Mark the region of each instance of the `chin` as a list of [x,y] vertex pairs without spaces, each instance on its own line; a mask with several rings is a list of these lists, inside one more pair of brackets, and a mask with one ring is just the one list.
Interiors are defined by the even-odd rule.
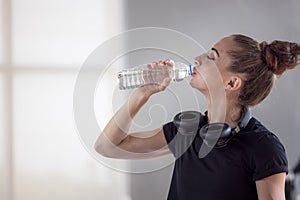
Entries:
[[198,90],[203,93],[206,89],[207,91],[207,87],[206,87],[204,83],[204,85],[198,82],[194,81],[193,82],[193,78],[190,82],[190,86],[193,88]]

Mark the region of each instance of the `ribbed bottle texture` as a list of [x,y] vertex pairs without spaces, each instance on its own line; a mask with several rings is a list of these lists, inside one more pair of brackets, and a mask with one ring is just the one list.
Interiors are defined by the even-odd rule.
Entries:
[[192,74],[192,70],[191,65],[189,66],[183,63],[179,62],[175,62],[173,68],[171,70],[166,67],[158,68],[150,68],[146,66],[148,65],[143,65],[125,70],[119,72],[118,74],[119,88],[122,90],[130,89],[154,84],[161,84],[165,78],[170,77],[171,77],[173,81],[180,81],[189,76]]

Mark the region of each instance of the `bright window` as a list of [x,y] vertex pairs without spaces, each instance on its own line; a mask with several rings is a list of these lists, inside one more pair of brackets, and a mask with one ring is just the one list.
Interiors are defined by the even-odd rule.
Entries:
[[85,0],[14,0],[12,5],[13,11],[12,15],[13,37],[13,61],[15,65],[26,66],[47,67],[51,66],[62,67],[77,67],[81,65],[88,55],[92,51],[102,42],[110,37],[122,28],[120,25],[122,12],[121,1],[115,0],[111,1]]
[[[0,21],[0,67],[5,61],[7,69],[0,71],[0,199],[7,199],[11,197],[15,200],[37,200],[70,199],[75,200],[90,199],[125,199],[127,188],[127,175],[116,171],[100,164],[89,155],[81,143],[76,131],[73,116],[73,90],[79,68],[91,52],[105,40],[123,30],[123,8],[122,1],[116,0],[103,1],[95,0],[4,0],[11,8],[6,17],[2,14],[3,7],[0,0],[0,12],[5,21]],[[3,57],[3,51],[9,56]],[[7,40],[6,46],[2,43]]]
[[3,0],[0,0],[0,12],[1,10],[0,15],[0,34],[1,32],[0,37],[0,68],[3,62],[3,45],[4,47],[3,40],[3,21],[4,23],[3,19],[3,15],[2,13],[3,7]]

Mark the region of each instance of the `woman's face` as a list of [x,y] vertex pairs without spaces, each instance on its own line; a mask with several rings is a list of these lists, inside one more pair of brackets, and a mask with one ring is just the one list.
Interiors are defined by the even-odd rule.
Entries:
[[229,37],[225,37],[215,44],[208,52],[201,55],[195,58],[195,65],[193,71],[192,78],[190,84],[193,88],[197,89],[205,94],[211,90],[220,89],[220,87],[224,87],[226,85],[226,81],[230,78],[231,73],[227,69],[230,64],[230,58],[227,52],[233,47],[233,40]]

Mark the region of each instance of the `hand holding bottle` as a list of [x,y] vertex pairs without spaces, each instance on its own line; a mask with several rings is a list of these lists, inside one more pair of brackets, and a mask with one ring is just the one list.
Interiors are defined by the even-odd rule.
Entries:
[[147,64],[147,69],[150,69],[148,70],[144,70],[143,73],[144,84],[140,86],[139,86],[138,90],[139,90],[145,94],[145,95],[150,97],[152,94],[165,90],[166,88],[170,83],[172,79],[171,72],[175,63],[171,60],[167,59],[168,60],[162,60],[158,62],[152,62],[152,64]]
[[[170,60],[163,60],[165,61],[154,62],[145,66],[143,73],[137,75],[146,75],[141,79],[144,79],[145,83],[151,83],[154,79],[159,80],[160,83],[139,85],[137,89],[133,91],[127,102],[117,111],[108,123],[98,138],[94,146],[95,150],[102,155],[113,158],[131,159],[142,158],[149,158],[172,153],[165,147],[167,146],[166,142],[163,138],[163,129],[160,128],[142,133],[144,137],[147,133],[148,138],[138,137],[139,133],[130,134],[129,131],[134,118],[140,110],[147,102],[152,94],[162,91],[168,86],[172,78],[170,71],[172,71],[174,64],[174,62]],[[151,72],[159,71],[159,76]],[[147,68],[151,73],[147,75]],[[128,71],[124,71],[124,77],[126,75]]]
[[149,85],[164,85],[164,79],[168,77],[169,78],[174,81],[180,81],[192,74],[192,67],[180,62],[175,62],[168,59],[167,60],[151,63],[153,64],[143,65],[125,70],[118,73],[119,87],[121,90],[130,89],[138,87],[141,87]]

